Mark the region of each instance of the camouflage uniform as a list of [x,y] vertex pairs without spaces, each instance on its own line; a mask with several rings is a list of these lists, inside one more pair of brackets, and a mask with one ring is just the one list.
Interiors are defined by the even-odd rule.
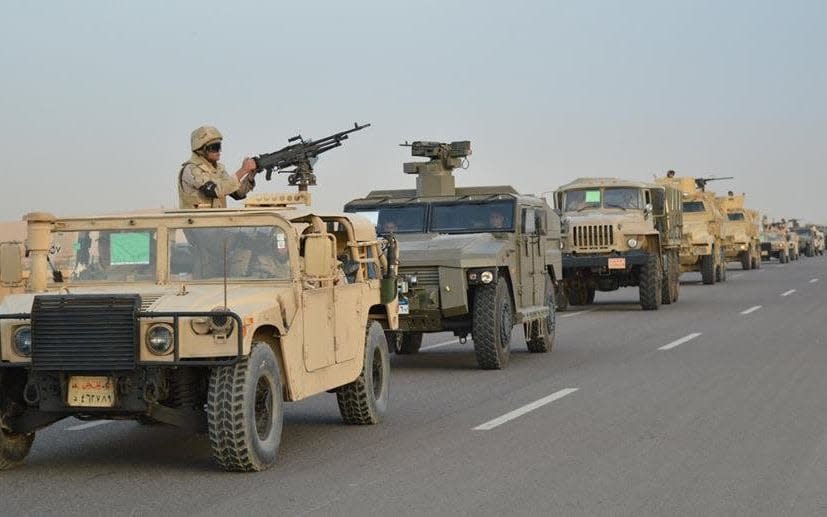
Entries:
[[[179,208],[225,208],[227,194],[235,199],[243,199],[249,191],[253,189],[255,185],[254,179],[247,177],[241,182],[234,176],[228,174],[221,162],[214,166],[207,160],[194,152],[189,160],[182,164],[178,177]],[[213,182],[217,186],[216,191],[218,197],[212,198],[205,195],[201,188],[209,182]]]

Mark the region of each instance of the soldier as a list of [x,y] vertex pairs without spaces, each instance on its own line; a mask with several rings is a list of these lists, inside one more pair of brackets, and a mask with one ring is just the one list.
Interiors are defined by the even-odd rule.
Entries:
[[675,172],[674,170],[668,170],[666,175],[668,179],[669,178],[674,178],[676,173]]
[[256,163],[252,158],[245,158],[240,169],[231,177],[219,161],[221,151],[222,135],[215,127],[201,126],[191,133],[191,144],[192,156],[187,162],[183,163],[178,175],[179,208],[225,208],[227,195],[242,200],[255,185]]

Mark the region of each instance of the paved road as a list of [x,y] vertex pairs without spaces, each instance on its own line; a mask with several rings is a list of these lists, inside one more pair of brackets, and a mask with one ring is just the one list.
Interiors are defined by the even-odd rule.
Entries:
[[827,323],[827,258],[811,258],[787,265],[766,265],[762,270],[742,272],[733,265],[726,285],[702,286],[697,275],[684,274],[680,301],[655,313],[639,311],[634,289],[598,294],[595,305],[563,313],[554,352],[542,355],[527,354],[519,331],[514,334],[512,362],[506,371],[478,371],[470,344],[460,345],[447,334],[428,336],[421,355],[393,357],[392,404],[385,423],[369,428],[341,426],[332,394],[289,405],[278,467],[262,474],[225,474],[211,466],[207,441],[170,428],[151,428],[128,422],[93,424],[68,419],[39,434],[26,466],[0,475],[3,513],[64,514],[351,515],[516,514],[569,515],[827,515],[827,344],[822,330]]

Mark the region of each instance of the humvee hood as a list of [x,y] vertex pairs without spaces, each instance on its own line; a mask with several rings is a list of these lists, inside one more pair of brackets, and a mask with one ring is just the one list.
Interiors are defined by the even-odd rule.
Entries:
[[509,246],[509,239],[499,238],[490,233],[477,233],[473,234],[427,234],[412,236],[399,235],[400,258],[403,266],[436,266],[459,267],[480,267],[498,264]]

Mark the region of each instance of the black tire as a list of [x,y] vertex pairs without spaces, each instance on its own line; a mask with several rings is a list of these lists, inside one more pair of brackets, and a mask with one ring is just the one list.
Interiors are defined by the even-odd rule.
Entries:
[[254,342],[249,356],[242,359],[234,365],[213,368],[210,373],[207,403],[208,432],[214,460],[226,471],[248,472],[265,470],[275,463],[282,432],[284,403],[279,363],[272,349],[267,343]]
[[662,275],[661,290],[661,305],[667,305],[673,303],[675,300],[674,272],[675,265],[672,259],[672,253],[668,252],[663,258],[663,267],[664,271]]
[[25,433],[27,434],[14,433],[8,430],[0,428],[0,471],[11,469],[21,464],[30,452],[36,433]]
[[558,282],[558,286],[555,289],[557,305],[557,311],[565,311],[568,307],[569,303],[565,288],[563,286],[563,282]]
[[716,281],[721,282],[721,283],[726,282],[727,272],[727,263],[724,257],[724,255],[722,251],[720,257],[720,262],[718,266],[716,272]]
[[[556,313],[555,290],[551,279],[547,273],[545,276],[545,291],[544,302],[545,306],[549,308],[549,313],[545,320],[538,321],[531,325],[531,329],[527,341],[527,347],[530,353],[546,353],[552,350],[556,334]],[[539,326],[544,324],[543,334],[541,337]]]
[[396,353],[400,355],[412,355],[418,353],[422,345],[423,335],[421,332],[402,332],[398,342]]
[[651,254],[648,258],[647,263],[641,267],[640,271],[639,286],[639,294],[641,307],[645,310],[656,310],[660,307],[661,295],[662,271],[660,263],[660,256],[657,254]]
[[588,304],[588,292],[589,288],[585,285],[581,283],[577,283],[566,287],[566,296],[570,304],[576,306],[582,306]]
[[743,270],[747,270],[752,269],[752,257],[749,251],[746,251],[741,254],[740,260]]
[[815,252],[813,248],[813,246],[808,244],[806,250],[806,255],[807,257],[811,257],[815,256]]
[[715,283],[716,279],[716,269],[715,264],[714,255],[706,255],[701,258],[701,269],[702,283],[707,285],[711,285]]
[[371,321],[366,328],[363,367],[359,377],[352,382],[340,388],[336,393],[338,406],[343,420],[347,425],[369,425],[378,424],[382,419],[386,411],[389,396],[390,362],[385,336],[381,326],[377,321]]
[[591,287],[587,287],[585,291],[585,305],[589,305],[593,304],[595,298],[596,290],[595,288]]
[[513,316],[509,290],[506,282],[502,280],[493,285],[478,286],[475,291],[475,298],[473,310],[472,333],[475,352],[479,366],[483,369],[501,369],[507,366],[510,356],[510,337],[513,325]]

